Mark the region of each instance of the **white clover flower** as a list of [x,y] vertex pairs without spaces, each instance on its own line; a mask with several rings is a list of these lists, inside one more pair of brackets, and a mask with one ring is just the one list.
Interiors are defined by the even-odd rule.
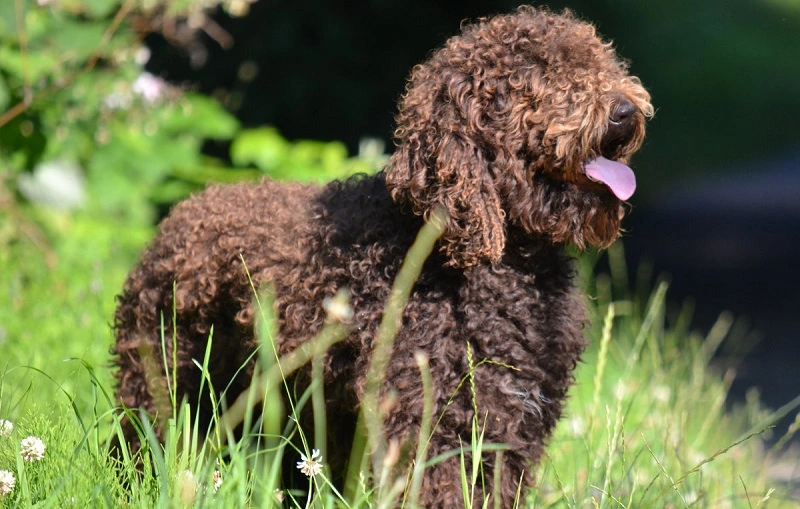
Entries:
[[310,459],[308,458],[301,452],[301,461],[297,462],[297,468],[300,469],[303,474],[309,477],[320,473],[323,467],[321,452],[317,449],[313,449]]
[[32,462],[41,460],[44,455],[46,447],[42,440],[40,438],[33,436],[29,436],[21,441],[21,448],[20,453],[25,461]]
[[213,476],[213,493],[217,493],[222,484],[223,480],[221,473],[219,470],[215,470]]
[[4,470],[0,470],[0,495],[4,495],[8,494],[12,492],[14,488],[16,480],[14,475],[12,472]]
[[5,437],[9,436],[13,431],[14,427],[12,422],[4,419],[0,419],[0,437]]

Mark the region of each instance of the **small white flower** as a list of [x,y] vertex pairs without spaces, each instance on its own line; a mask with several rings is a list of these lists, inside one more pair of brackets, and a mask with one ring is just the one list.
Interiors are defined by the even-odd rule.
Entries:
[[45,205],[60,210],[69,210],[80,207],[86,202],[86,185],[82,168],[76,163],[66,160],[51,160],[37,164],[32,173],[23,173],[19,175],[17,181],[21,194],[31,202]]
[[113,91],[103,99],[103,105],[107,108],[113,110],[126,110],[130,108],[132,104],[132,96],[120,91]]
[[221,473],[219,470],[215,470],[213,476],[213,493],[217,493],[222,484],[223,480]]
[[44,455],[46,447],[42,440],[34,436],[29,436],[21,441],[21,448],[20,452],[24,460],[30,462],[41,460]]
[[326,297],[323,301],[323,308],[326,312],[329,320],[340,323],[350,323],[353,318],[354,312],[349,303],[349,292],[341,292],[332,297]]
[[14,427],[12,422],[4,419],[0,419],[0,437],[5,437],[9,436],[13,431]]
[[8,494],[12,492],[14,488],[16,480],[14,475],[12,472],[4,470],[0,470],[0,495],[4,495]]
[[166,82],[160,78],[148,72],[144,72],[138,76],[131,86],[132,91],[144,99],[147,103],[154,103],[166,93],[168,86]]
[[320,473],[323,467],[321,452],[317,449],[313,449],[310,459],[308,458],[301,452],[301,461],[297,462],[297,468],[300,469],[303,474],[309,477]]
[[151,56],[151,52],[149,48],[145,46],[141,46],[135,53],[134,56],[134,60],[137,65],[143,66],[149,61]]

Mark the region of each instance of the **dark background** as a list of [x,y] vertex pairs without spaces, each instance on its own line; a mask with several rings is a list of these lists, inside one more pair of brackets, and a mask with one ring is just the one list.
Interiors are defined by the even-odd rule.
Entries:
[[[639,183],[624,243],[631,272],[644,260],[653,266],[653,274],[671,279],[670,299],[676,306],[690,298],[695,304],[695,325],[705,333],[724,309],[739,317],[733,356],[750,349],[739,366],[733,392],[738,399],[750,387],[760,388],[764,402],[775,409],[800,394],[800,77],[800,2],[789,0],[678,0],[659,2],[586,0],[549,3],[555,10],[567,6],[599,27],[651,92],[658,113],[649,126],[648,139],[633,163]],[[461,20],[514,10],[517,1],[400,1],[262,0],[253,5],[248,17],[232,19],[221,13],[213,17],[234,43],[226,49],[206,34],[178,42],[155,34],[147,37],[152,53],[147,69],[176,83],[216,96],[247,125],[274,125],[289,139],[343,140],[354,153],[362,136],[383,138],[391,150],[392,118],[410,68],[459,30]],[[209,152],[225,155],[228,147],[209,144]]]

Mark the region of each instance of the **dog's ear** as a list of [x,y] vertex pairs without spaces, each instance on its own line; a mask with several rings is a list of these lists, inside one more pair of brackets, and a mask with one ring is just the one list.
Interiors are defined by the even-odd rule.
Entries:
[[429,129],[417,138],[404,140],[393,155],[386,169],[386,182],[393,199],[400,204],[409,204],[415,213],[428,217],[440,205],[450,214],[440,244],[440,249],[449,259],[447,265],[460,268],[465,268],[483,263],[494,263],[500,260],[505,246],[505,214],[489,171],[489,164],[481,150],[465,135],[456,131],[444,132],[440,129]]

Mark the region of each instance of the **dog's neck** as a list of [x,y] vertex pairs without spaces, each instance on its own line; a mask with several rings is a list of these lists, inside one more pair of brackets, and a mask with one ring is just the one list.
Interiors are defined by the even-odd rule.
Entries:
[[563,252],[565,248],[565,243],[555,242],[546,235],[534,232],[534,233],[529,232],[518,226],[511,224],[506,227],[506,243],[505,252],[521,251],[534,255],[539,252],[544,251],[552,252],[554,251]]
[[541,234],[525,232],[522,228],[511,225],[506,228],[507,241],[502,263],[526,272],[536,272],[543,266],[571,268],[571,257],[566,254],[565,244],[555,242]]

